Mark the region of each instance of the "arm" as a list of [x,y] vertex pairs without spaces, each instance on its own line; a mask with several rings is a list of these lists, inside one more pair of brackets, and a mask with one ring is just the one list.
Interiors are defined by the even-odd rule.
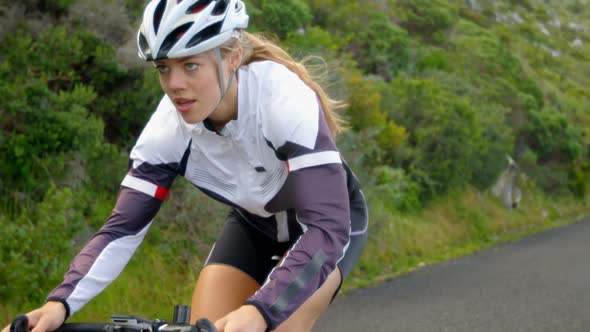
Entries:
[[68,271],[65,275],[62,283],[49,294],[47,301],[58,301],[64,304],[67,317],[77,311],[91,299],[97,295],[118,276],[142,241],[170,186],[174,175],[171,171],[143,163],[139,168],[131,169],[124,180],[115,206],[112,213],[102,228],[98,231],[73,260]]
[[340,259],[349,240],[350,229],[348,199],[344,170],[340,164],[330,164],[303,169],[290,173],[284,188],[281,193],[281,199],[292,202],[300,222],[307,227],[306,231],[289,251],[279,266],[270,274],[262,288],[246,302],[257,307],[264,317],[269,327],[274,328],[289,317],[302,304],[321,287]]
[[73,261],[61,284],[50,293],[47,300],[61,302],[66,310],[66,318],[78,310],[107,286],[117,277],[143,239],[162,202],[166,197],[176,175],[182,172],[188,142],[182,135],[174,116],[174,110],[168,98],[164,97],[140,136],[130,155],[129,171],[122,183],[118,198],[112,213],[104,225],[85,246]]
[[[170,187],[173,177],[171,172],[169,177],[157,177],[151,183],[142,179],[146,174],[145,169],[157,169],[157,167],[142,166],[141,169],[131,169],[123,182],[115,207],[111,215],[105,224],[86,245],[73,261],[68,272],[64,275],[64,281],[49,294],[45,305],[26,314],[29,326],[33,332],[41,332],[54,331],[72,314],[78,310],[117,277],[143,238],[152,219],[159,208],[167,190],[153,183],[163,179]],[[8,325],[1,332],[9,332]]]
[[287,253],[279,266],[273,270],[262,287],[247,303],[256,306],[265,318],[269,327],[274,328],[289,317],[293,312],[322,286],[329,274],[335,270],[337,262],[341,259],[349,240],[350,224],[349,200],[345,173],[340,155],[334,142],[315,94],[290,71],[274,72],[272,77],[281,77],[281,84],[276,84],[264,94],[263,132],[269,146],[273,148],[278,159],[284,161],[289,172],[286,181],[280,191],[264,208],[271,213],[293,209],[296,213],[299,222],[305,225],[306,231]]

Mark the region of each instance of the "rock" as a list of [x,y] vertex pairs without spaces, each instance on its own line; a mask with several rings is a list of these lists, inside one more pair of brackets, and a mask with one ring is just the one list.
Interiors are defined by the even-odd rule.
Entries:
[[541,32],[548,36],[552,35],[551,34],[549,30],[541,23],[537,23],[538,28],[542,31]]
[[478,3],[477,0],[471,0],[469,1],[470,7],[473,11],[475,11],[479,13],[482,11],[481,8]]
[[548,22],[547,23],[549,26],[559,28],[561,27],[561,23],[559,19],[557,18],[555,18],[555,19]]
[[492,189],[493,194],[501,199],[504,205],[508,209],[513,209],[518,208],[522,197],[522,193],[517,183],[519,172],[518,164],[509,156],[507,155],[508,165],[495,184]]
[[573,41],[572,41],[571,45],[574,47],[583,47],[583,43],[581,39],[579,38],[577,38]]
[[572,30],[577,31],[581,31],[585,30],[583,26],[572,22],[571,21],[568,25],[568,27]]
[[513,11],[512,16],[513,20],[517,23],[521,24],[524,23],[524,20],[518,13],[514,12]]

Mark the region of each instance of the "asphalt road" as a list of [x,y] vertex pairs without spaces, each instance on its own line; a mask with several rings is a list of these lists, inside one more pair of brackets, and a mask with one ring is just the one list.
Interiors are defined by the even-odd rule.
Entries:
[[490,248],[470,256],[422,268],[408,275],[397,278],[373,288],[357,290],[344,297],[338,297],[318,323],[313,331],[322,332],[408,331],[566,331],[590,331],[590,219],[573,224],[537,234],[519,241]]

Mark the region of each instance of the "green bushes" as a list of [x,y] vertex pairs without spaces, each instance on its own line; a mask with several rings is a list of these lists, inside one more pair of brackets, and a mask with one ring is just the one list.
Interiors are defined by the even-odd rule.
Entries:
[[499,174],[501,167],[499,163],[485,163],[506,154],[511,148],[502,127],[502,123],[477,108],[467,99],[460,99],[431,80],[405,79],[399,78],[387,87],[389,96],[388,100],[395,101],[388,104],[389,114],[396,122],[408,129],[409,135],[406,153],[392,157],[405,168],[410,176],[421,185],[423,194],[427,197],[442,193],[453,187],[461,187],[478,181],[478,174],[487,173],[488,183]]
[[458,16],[456,8],[444,0],[398,0],[397,3],[399,10],[398,14],[401,19],[401,25],[409,31],[423,37],[427,40],[431,40],[437,43],[446,41],[445,31],[451,27],[456,20]]
[[382,166],[374,169],[374,183],[370,184],[373,191],[392,213],[403,212],[416,212],[421,208],[422,204],[420,198],[420,186],[409,178],[403,169],[397,169],[386,166]]
[[528,115],[529,116],[527,124],[522,130],[523,140],[535,156],[536,167],[529,171],[535,175],[539,186],[548,192],[556,195],[570,192],[580,197],[586,194],[589,183],[588,178],[589,170],[587,166],[588,162],[588,144],[584,142],[583,130],[574,124],[569,123],[563,114],[551,109],[531,110]]
[[81,230],[82,215],[71,190],[67,188],[61,189],[50,187],[47,191],[42,203],[37,206],[35,210],[29,213],[23,212],[12,218],[6,215],[0,215],[0,228],[3,232],[3,239],[0,243],[0,273],[3,281],[0,285],[0,295],[4,302],[18,301],[22,303],[27,301],[36,302],[41,301],[50,289],[58,284],[68,264],[63,258],[72,255],[74,235]]
[[23,31],[7,36],[0,54],[0,92],[4,97],[0,102],[2,113],[0,120],[0,151],[3,157],[0,161],[1,187],[2,198],[17,192],[27,196],[34,201],[39,200],[47,188],[65,174],[68,160],[76,158],[83,163],[96,156],[106,149],[103,136],[106,121],[107,133],[112,142],[125,146],[130,144],[155,106],[160,93],[156,79],[143,81],[143,73],[123,70],[116,62],[113,48],[93,35],[83,31],[70,32],[64,28],[50,28],[35,39]]
[[351,54],[365,74],[378,75],[389,81],[399,72],[406,68],[409,62],[409,37],[407,31],[396,26],[386,14],[377,5],[369,3],[349,2],[336,7],[335,11],[329,16],[327,24],[328,30],[341,39],[348,41],[347,45],[342,49]]
[[309,24],[312,18],[309,6],[301,0],[284,0],[279,2],[270,0],[253,0],[248,3],[253,29],[260,30],[267,32],[274,32],[280,38],[284,39],[289,33],[305,27]]
[[[88,107],[97,97],[92,86],[84,85],[79,73],[72,69],[76,65],[83,63],[83,41],[78,38],[69,38],[60,45],[64,48],[56,47],[66,35],[63,29],[47,30],[36,42],[24,34],[9,37],[5,42],[7,47],[2,49],[0,56],[3,60],[0,69],[0,90],[5,97],[0,102],[3,115],[0,121],[3,137],[0,141],[0,150],[4,157],[0,162],[0,170],[4,184],[1,189],[3,197],[7,197],[9,192],[33,193],[36,198],[43,194],[52,181],[63,173],[65,160],[69,154],[79,151],[86,155],[101,144],[103,126],[101,120],[89,112]],[[66,48],[72,51],[72,58],[67,55]]]
[[575,126],[569,123],[563,114],[551,109],[539,110],[531,110],[529,113],[529,120],[524,130],[524,134],[528,139],[529,146],[537,153],[540,162],[551,160],[559,160],[563,162],[570,163],[583,157],[584,151],[584,143],[582,131]]
[[367,74],[373,74],[378,75],[388,80],[392,78],[400,71],[407,67],[409,60],[409,39],[406,31],[393,25],[384,14],[380,14],[373,17],[368,23],[365,28],[360,30],[358,34],[358,49],[356,57],[359,64]]
[[42,12],[50,13],[55,16],[59,16],[63,15],[67,12],[67,8],[76,1],[74,0],[53,0],[55,1],[47,0],[26,0],[22,2],[24,2],[25,6],[34,8]]
[[[116,63],[113,47],[92,34],[79,29],[73,32],[63,27],[48,29],[36,37],[23,30],[7,35],[0,50],[0,121],[0,225],[5,238],[0,247],[0,274],[2,278],[0,296],[6,301],[41,303],[49,290],[59,283],[69,260],[79,247],[108,217],[121,179],[126,170],[127,152],[123,152],[135,138],[160,95],[157,80],[144,81],[141,72],[125,70]],[[105,142],[105,120],[109,122],[107,128],[123,128],[126,132],[112,136],[114,145]]]
[[422,49],[419,49],[415,65],[416,70],[420,72],[424,72],[434,70],[447,71],[449,68],[449,64],[448,53],[442,50],[437,49],[433,48],[426,48]]

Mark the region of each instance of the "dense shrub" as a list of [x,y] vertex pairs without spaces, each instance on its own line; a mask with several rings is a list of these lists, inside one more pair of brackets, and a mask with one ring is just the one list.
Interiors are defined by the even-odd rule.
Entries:
[[276,33],[279,38],[284,39],[290,33],[306,27],[311,22],[312,18],[311,12],[309,7],[303,0],[285,0],[281,1],[265,0],[251,0],[248,4],[253,29]]
[[33,12],[38,11],[43,13],[47,13],[57,17],[65,15],[69,6],[77,0],[25,0],[21,2],[27,7],[28,12]]
[[358,73],[351,76],[348,83],[349,99],[349,106],[346,110],[346,117],[350,124],[351,128],[360,134],[362,132],[368,144],[374,144],[376,154],[371,157],[366,166],[392,161],[390,157],[393,152],[403,145],[407,138],[408,134],[405,128],[396,123],[394,119],[389,116],[388,109],[382,106],[382,96],[380,90],[383,90],[383,82],[378,79],[373,81],[369,80],[363,80]]
[[401,70],[405,69],[408,64],[409,58],[409,39],[406,31],[393,25],[384,14],[380,14],[373,17],[364,28],[359,31],[357,37],[352,41],[358,40],[358,46],[351,46],[353,52],[356,48],[356,59],[367,74],[373,74],[381,76],[388,80],[392,78]]
[[407,142],[408,150],[402,155],[396,155],[392,158],[399,160],[410,177],[422,186],[422,193],[427,197],[445,192],[452,187],[459,187],[476,182],[479,174],[485,173],[489,181],[497,176],[501,170],[501,164],[497,163],[490,164],[485,162],[501,158],[511,150],[510,142],[502,131],[503,118],[493,118],[478,109],[467,99],[459,99],[431,80],[423,79],[397,79],[387,87],[388,100],[394,101],[389,104],[389,114],[396,122],[408,129],[409,135]]
[[528,123],[524,130],[524,134],[529,144],[538,156],[540,162],[551,160],[559,160],[567,163],[572,162],[584,157],[585,149],[585,145],[582,131],[576,126],[569,123],[563,114],[551,109],[545,109],[540,111],[534,110],[530,110]]
[[[88,111],[88,107],[97,97],[92,87],[82,84],[80,77],[72,68],[75,64],[82,62],[82,43],[80,39],[74,38],[63,41],[62,46],[70,49],[73,53],[72,58],[67,57],[64,50],[55,46],[64,35],[63,30],[48,30],[36,43],[27,35],[20,34],[6,39],[7,46],[0,51],[2,62],[0,66],[0,91],[4,97],[0,103],[1,110],[0,127],[2,134],[0,149],[3,157],[0,161],[0,172],[3,183],[0,189],[5,197],[14,192],[35,192],[37,196],[42,195],[51,181],[62,174],[66,155],[75,151],[84,151],[90,153],[102,143],[102,122]],[[32,51],[24,52],[24,48]],[[57,61],[49,60],[57,57]]]
[[326,30],[316,26],[312,26],[300,32],[293,32],[289,33],[287,38],[282,43],[284,47],[288,49],[289,53],[299,58],[303,58],[310,55],[322,55],[322,57],[331,57],[342,49],[348,41],[336,38]]
[[0,54],[0,93],[5,97],[0,100],[0,151],[3,157],[0,161],[0,190],[4,198],[19,193],[34,200],[39,200],[49,185],[66,175],[70,159],[75,158],[84,164],[109,149],[104,144],[103,133],[107,122],[106,133],[110,142],[127,147],[132,143],[157,103],[162,93],[153,70],[150,79],[144,80],[144,73],[137,71],[126,71],[117,64],[113,48],[90,33],[81,30],[71,31],[61,27],[48,29],[36,38],[25,32],[20,32],[7,36]]
[[444,0],[398,0],[397,3],[399,7],[399,14],[402,26],[412,33],[422,36],[427,40],[431,40],[440,43],[446,41],[445,31],[451,27],[458,17],[457,9]]
[[417,51],[415,67],[416,71],[422,72],[434,70],[438,70],[445,71],[449,69],[449,63],[448,54],[446,51],[434,48],[422,48]]
[[406,31],[395,25],[379,6],[369,3],[350,2],[337,7],[329,18],[327,29],[344,40],[348,41],[348,45],[343,50],[349,52],[366,74],[378,75],[388,80],[392,78],[400,71],[407,67],[409,60],[409,37]]
[[[580,198],[584,198],[588,192],[590,185],[590,163],[587,161],[576,164],[570,171],[569,175],[569,182],[568,186],[571,192],[575,195]],[[587,146],[590,148],[590,145]]]
[[3,232],[3,239],[0,243],[0,296],[5,304],[13,301],[23,303],[29,301],[33,303],[41,303],[49,290],[59,283],[68,263],[63,259],[73,254],[74,240],[74,235],[82,229],[82,215],[71,190],[67,188],[59,189],[55,187],[50,187],[41,203],[36,207],[34,211],[24,212],[13,218],[0,213],[0,228]]
[[420,195],[420,189],[419,185],[413,182],[403,169],[397,169],[386,166],[381,166],[374,169],[373,177],[374,181],[371,185],[372,190],[376,193],[378,197],[391,212],[414,212],[419,210],[421,206]]
[[456,27],[457,31],[460,33],[452,42],[454,49],[454,65],[453,70],[475,73],[482,78],[506,77],[511,79],[517,77],[522,73],[520,64],[518,60],[500,39],[490,31],[482,28],[468,21],[460,20]]

